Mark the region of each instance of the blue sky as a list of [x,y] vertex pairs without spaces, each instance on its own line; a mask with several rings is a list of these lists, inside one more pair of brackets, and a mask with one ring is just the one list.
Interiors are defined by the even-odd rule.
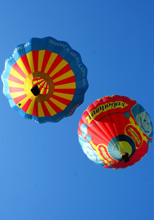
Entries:
[[153,143],[148,153],[140,162],[129,168],[120,170],[105,169],[93,163],[84,155],[79,144],[77,134],[78,124],[82,114],[89,104],[101,97],[115,94],[127,96],[134,99],[144,107],[154,123],[154,92],[153,88],[154,78],[154,13],[154,2],[142,0],[109,0],[80,0],[76,1],[68,0],[49,0],[40,1],[32,0],[23,1],[15,0],[7,0],[0,3],[0,25],[1,29],[0,46],[0,72],[3,72],[5,59],[12,53],[16,45],[26,42],[32,37],[43,37],[50,36],[67,42],[81,54],[83,62],[88,67],[88,76],[89,88],[86,93],[84,102],[75,112],[72,116],[64,119],[58,123],[37,124],[33,121],[23,119],[17,112],[10,108],[8,101],[2,92],[2,81],[0,85],[1,89],[0,98],[1,102],[0,115],[1,119],[0,134],[0,220],[64,220],[120,219],[153,219],[154,178],[153,173]]

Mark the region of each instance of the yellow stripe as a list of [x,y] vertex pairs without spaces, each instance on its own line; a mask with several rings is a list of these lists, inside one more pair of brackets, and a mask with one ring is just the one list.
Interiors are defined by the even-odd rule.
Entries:
[[59,97],[64,98],[70,100],[74,99],[73,98],[73,95],[69,94],[62,93],[56,92],[54,92],[53,95],[55,95]]
[[62,110],[64,110],[66,107],[66,105],[62,103],[51,97],[50,100],[57,106]]
[[11,70],[10,74],[17,78],[18,79],[24,82],[25,80],[24,76],[23,78],[18,72],[16,72],[12,67]]
[[40,90],[40,94],[43,94],[44,90],[44,88],[43,88]]
[[38,116],[40,117],[44,117],[44,113],[42,107],[41,102],[38,102]]
[[44,88],[48,89],[48,86],[47,81],[44,86]]
[[34,81],[33,79],[33,84],[37,83],[38,81],[38,83],[44,80],[42,79],[37,80],[39,79],[35,79]]
[[38,84],[40,85],[37,86],[42,86],[44,83],[44,81]]
[[29,74],[21,58],[19,58],[17,62],[18,65],[25,74],[26,75],[28,76]]
[[44,103],[48,110],[51,115],[52,116],[56,114],[58,112],[55,112],[53,108],[51,106],[46,100]]
[[45,50],[41,50],[39,51],[38,62],[38,71],[41,71],[42,67],[43,60],[44,58]]
[[58,77],[53,80],[54,83],[62,80],[68,78],[72,76],[74,76],[74,74],[72,70],[71,70],[66,73]]
[[58,55],[59,54],[53,53],[51,53],[50,57],[47,64],[44,72],[47,73],[49,69],[55,60]]
[[32,100],[28,108],[26,113],[32,115],[35,101],[33,100]]
[[53,75],[54,75],[64,67],[68,64],[65,60],[62,60],[59,64],[52,72],[50,75],[51,78]]
[[24,88],[24,86],[25,85],[21,84],[8,80],[9,87],[22,88]]
[[26,54],[29,64],[32,74],[34,72],[34,68],[33,59],[32,51],[30,52],[27,54]]
[[10,93],[13,99],[23,95],[25,95],[25,91],[22,91],[18,92]]
[[74,83],[64,84],[60,85],[56,85],[55,88],[56,89],[63,89],[68,88],[72,89],[73,87],[73,89],[77,87],[76,86],[75,82]]

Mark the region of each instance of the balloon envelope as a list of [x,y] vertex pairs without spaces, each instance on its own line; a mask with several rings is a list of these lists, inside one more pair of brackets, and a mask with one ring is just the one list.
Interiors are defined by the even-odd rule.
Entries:
[[143,107],[134,100],[124,96],[113,95],[115,96],[108,96],[97,100],[93,103],[85,110],[79,123],[78,133],[79,141],[81,145],[83,151],[87,156],[91,160],[96,163],[106,168],[124,168],[132,165],[139,161],[147,152],[152,140],[153,136],[153,130],[152,123],[148,114]]
[[3,91],[9,101],[11,107],[18,111],[24,118],[33,119],[38,122],[42,123],[50,121],[51,122],[56,122],[67,116],[71,115],[79,105],[83,102],[84,94],[88,88],[87,75],[87,69],[82,62],[80,54],[72,49],[66,42],[58,41],[51,37],[41,38],[33,38],[26,43],[16,47],[12,55],[5,61],[5,68],[2,75],[3,85],[4,83]]

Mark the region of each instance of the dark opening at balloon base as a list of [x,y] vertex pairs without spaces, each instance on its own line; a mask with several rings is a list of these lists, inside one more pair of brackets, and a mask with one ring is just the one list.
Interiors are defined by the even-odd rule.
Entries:
[[31,92],[32,92],[34,96],[36,96],[40,94],[40,90],[37,85],[36,85],[32,87]]
[[122,154],[122,158],[125,163],[129,162],[129,154],[126,152]]

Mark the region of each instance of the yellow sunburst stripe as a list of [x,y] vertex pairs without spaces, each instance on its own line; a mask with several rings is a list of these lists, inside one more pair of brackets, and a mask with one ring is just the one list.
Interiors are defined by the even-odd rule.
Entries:
[[20,106],[18,107],[22,108],[26,103],[29,99],[29,97],[25,97],[24,99],[20,101]]
[[38,83],[42,81],[44,82],[44,80],[42,79],[35,79],[34,78],[33,83],[37,83],[38,81]]
[[18,65],[25,74],[27,76],[29,76],[29,74],[21,58],[19,58],[17,62]]
[[41,102],[38,102],[38,117],[44,117],[45,116],[42,108]]
[[51,53],[50,57],[47,64],[45,69],[44,72],[47,73],[53,63],[58,55],[59,54],[53,53]]
[[40,93],[40,94],[44,94],[43,93],[45,89],[43,88],[41,88]]
[[38,62],[38,71],[41,71],[42,67],[43,60],[44,58],[45,50],[41,50],[39,51]]
[[51,115],[52,116],[56,114],[58,112],[55,112],[53,108],[51,106],[46,100],[44,103]]
[[25,80],[26,79],[22,76],[12,68],[11,67],[11,72],[9,73],[18,79],[24,82]]
[[29,64],[32,74],[34,71],[34,67],[33,58],[32,51],[26,54]]
[[24,86],[25,85],[21,84],[8,80],[9,87],[22,88],[24,88]]
[[55,95],[59,97],[64,98],[68,100],[72,100],[73,99],[73,95],[64,93],[54,92],[53,95]]
[[45,86],[44,81],[41,82],[41,84],[40,82],[38,86],[42,86],[44,84]]
[[18,92],[14,92],[9,94],[11,95],[13,99],[23,95],[25,94],[25,91],[22,91]]
[[74,74],[72,70],[71,70],[67,72],[66,73],[61,75],[61,76],[58,77],[53,80],[54,83],[62,80],[68,78],[72,76],[74,76]]
[[44,88],[48,88],[48,86],[47,81],[44,85]]
[[59,64],[52,72],[50,75],[51,78],[53,75],[54,75],[64,67],[68,64],[64,59],[59,63]]
[[76,84],[74,82],[72,83],[59,85],[55,85],[55,89],[67,89],[65,88],[69,89],[73,89],[76,88]]
[[50,100],[57,106],[62,110],[64,110],[66,107],[66,105],[51,97]]
[[32,115],[35,101],[36,100],[32,100],[28,108],[26,113]]

